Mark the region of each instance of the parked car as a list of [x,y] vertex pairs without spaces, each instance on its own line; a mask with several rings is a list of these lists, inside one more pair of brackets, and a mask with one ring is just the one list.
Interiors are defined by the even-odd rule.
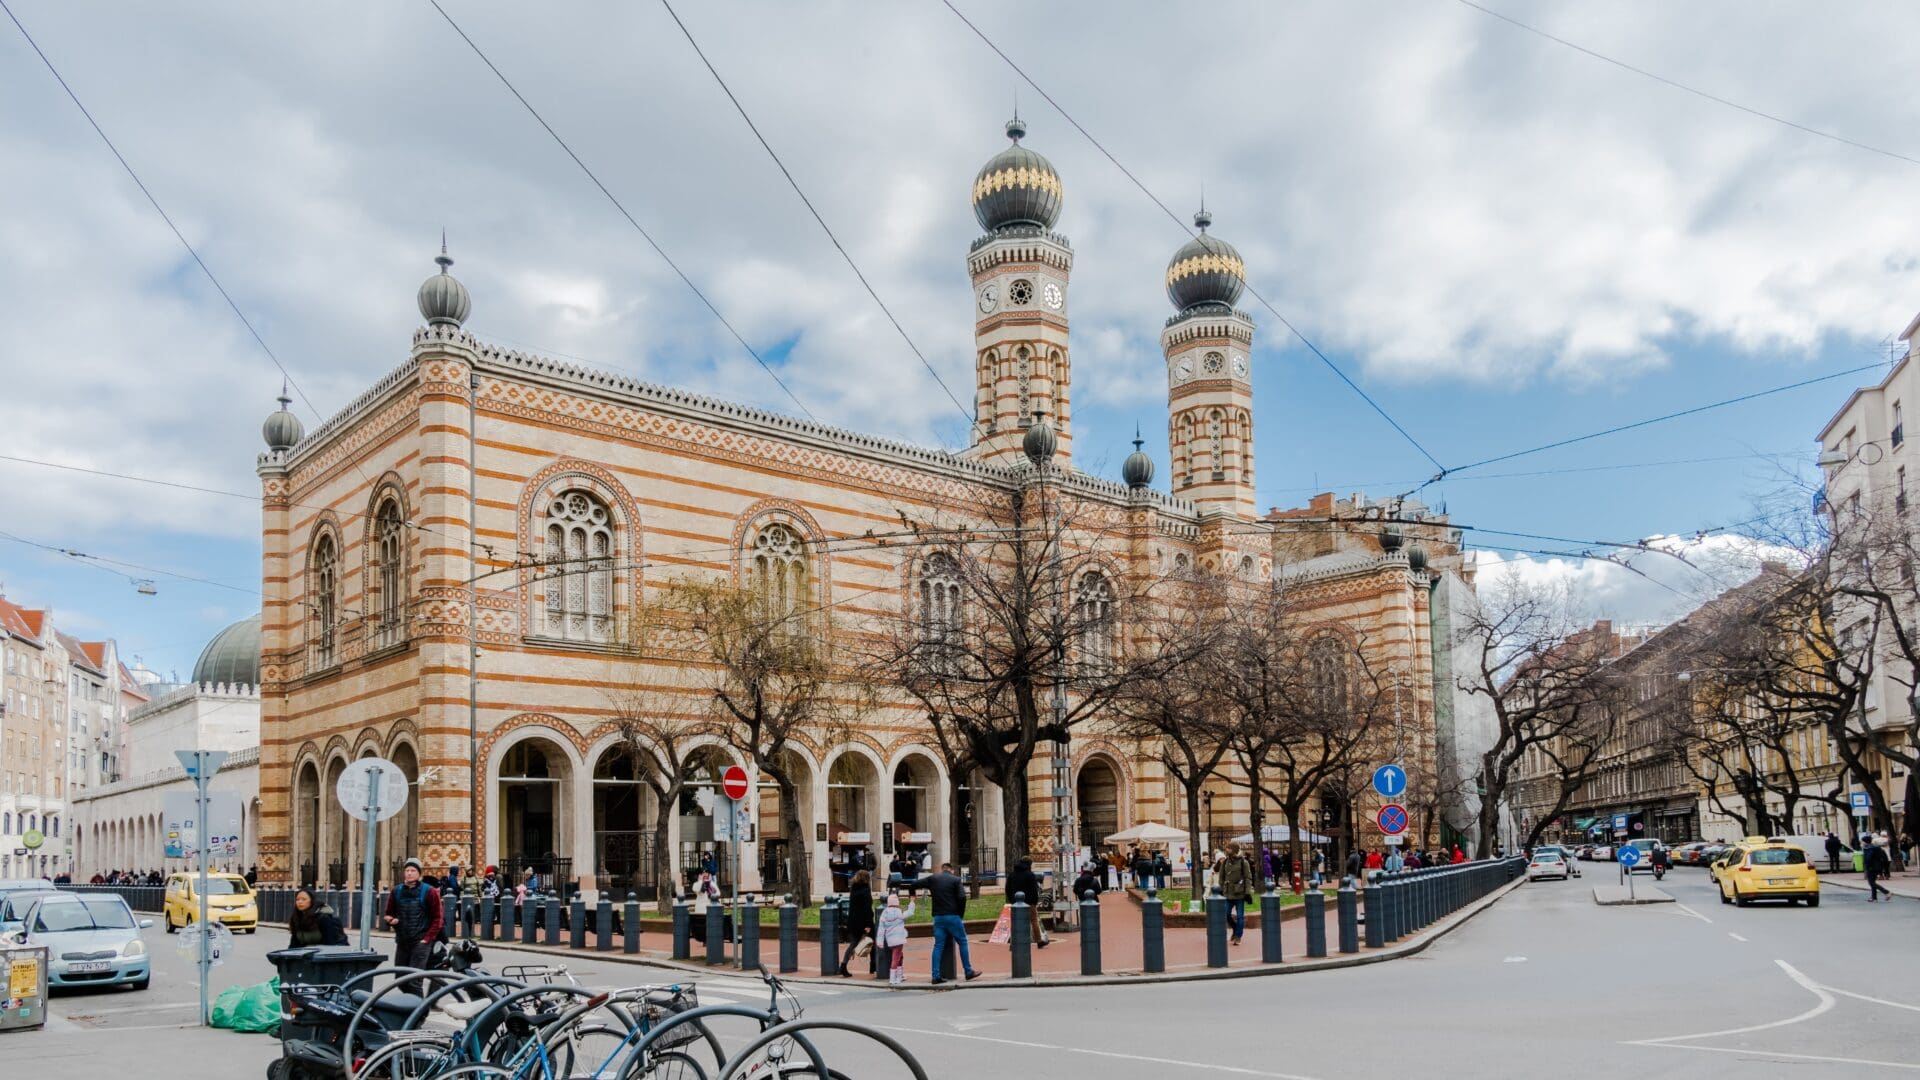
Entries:
[[1590,859],[1594,861],[1613,861],[1615,848],[1609,844],[1594,845],[1590,850]]
[[[209,874],[206,900],[209,919],[215,919],[235,931],[252,934],[257,930],[258,910],[254,893],[243,877],[233,874]],[[174,873],[167,878],[163,909],[167,931],[171,933],[197,920],[200,902],[195,891],[198,885],[198,873]]]
[[[1782,842],[1799,848],[1805,852],[1810,863],[1818,868],[1828,867],[1828,857],[1825,835],[1790,835],[1770,837],[1768,842]],[[1852,871],[1855,847],[1842,838],[1839,859],[1840,868],[1844,871]]]
[[1568,871],[1573,876],[1579,876],[1579,869],[1573,865],[1575,856],[1573,850],[1565,846],[1556,844],[1537,845],[1534,849],[1534,853],[1547,852],[1557,854]]
[[152,919],[136,919],[124,899],[114,893],[90,894],[58,893],[40,898],[26,913],[25,926],[11,937],[18,944],[47,946],[49,958],[46,984],[51,988],[86,986],[127,985],[137,990],[148,988],[151,976],[150,961],[139,930],[152,926]]
[[1556,849],[1541,847],[1535,849],[1529,861],[1528,876],[1529,881],[1551,878],[1567,880],[1570,875],[1569,864]]
[[1676,865],[1698,865],[1700,852],[1708,846],[1705,841],[1695,841],[1684,844],[1672,849],[1671,860]]
[[1743,845],[1735,849],[1732,857],[1723,857],[1718,884],[1722,903],[1745,906],[1758,899],[1785,899],[1790,906],[1805,901],[1809,907],[1817,907],[1819,902],[1819,885],[1818,876],[1805,851],[1798,846],[1781,841],[1750,847]]
[[1709,867],[1723,855],[1727,849],[1728,845],[1717,842],[1710,842],[1700,849],[1695,856],[1696,865]]
[[52,891],[57,887],[49,878],[17,878],[15,879],[0,879],[0,893],[18,890]]
[[24,927],[26,914],[35,901],[47,896],[60,894],[50,887],[46,889],[10,889],[0,892],[0,937],[17,932]]

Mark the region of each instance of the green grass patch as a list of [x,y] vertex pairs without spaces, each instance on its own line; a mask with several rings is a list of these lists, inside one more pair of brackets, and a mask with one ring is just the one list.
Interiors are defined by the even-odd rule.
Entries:
[[[1177,903],[1182,911],[1193,898],[1191,890],[1187,888],[1169,888],[1158,892],[1158,897],[1167,907],[1170,912]],[[1282,907],[1298,906],[1304,904],[1305,893],[1295,894],[1289,889],[1279,891],[1280,902]],[[1336,901],[1337,889],[1324,889],[1329,905]],[[1258,896],[1249,901],[1249,907],[1258,907]]]
[[[969,900],[964,918],[968,920],[985,919],[996,919],[1006,902],[1003,895],[992,894]],[[931,924],[933,915],[931,898],[923,894],[918,897],[915,911],[908,919],[909,924]],[[821,904],[817,902],[800,910],[800,926],[819,926]],[[779,905],[770,905],[759,909],[760,923],[778,927]],[[908,898],[902,896],[902,907],[908,903]]]

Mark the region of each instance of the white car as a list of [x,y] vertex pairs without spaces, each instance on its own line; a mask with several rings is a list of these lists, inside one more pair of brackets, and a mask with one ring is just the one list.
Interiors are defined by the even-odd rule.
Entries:
[[1615,848],[1611,845],[1603,844],[1594,847],[1590,853],[1590,858],[1594,861],[1608,862],[1614,859]]
[[1528,876],[1529,881],[1550,878],[1566,880],[1570,877],[1569,865],[1557,851],[1545,850],[1537,850],[1529,861]]

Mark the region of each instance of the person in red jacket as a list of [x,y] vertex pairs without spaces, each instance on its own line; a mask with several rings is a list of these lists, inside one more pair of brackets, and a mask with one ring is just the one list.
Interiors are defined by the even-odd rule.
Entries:
[[1453,864],[1460,864],[1469,861],[1461,847],[1457,844],[1453,848],[1451,860]]
[[1365,861],[1366,868],[1370,871],[1374,871],[1381,870],[1385,864],[1381,852],[1374,850],[1367,853]]

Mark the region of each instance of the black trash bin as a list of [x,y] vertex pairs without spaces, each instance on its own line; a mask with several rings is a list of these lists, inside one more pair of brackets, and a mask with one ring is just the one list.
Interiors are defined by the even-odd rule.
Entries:
[[386,955],[373,951],[341,946],[307,946],[268,952],[267,959],[275,965],[281,984],[338,985],[358,975],[381,966],[386,962]]

